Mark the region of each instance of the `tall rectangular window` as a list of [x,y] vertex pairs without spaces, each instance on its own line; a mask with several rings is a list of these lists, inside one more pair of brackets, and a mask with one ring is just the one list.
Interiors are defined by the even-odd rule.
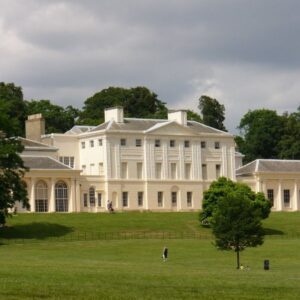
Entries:
[[140,139],[136,139],[136,147],[141,147],[142,145],[142,140]]
[[177,192],[171,192],[171,203],[173,207],[176,206],[177,206]]
[[163,192],[161,191],[160,190],[157,194],[157,199],[158,207],[163,207]]
[[140,207],[143,206],[143,192],[138,192],[137,197],[138,195],[138,200],[137,198],[138,202],[138,206]]
[[268,189],[267,192],[267,196],[268,200],[271,202],[272,208],[274,205],[274,190],[272,189]]
[[216,179],[218,179],[220,177],[221,173],[221,165],[220,164],[216,164]]
[[175,147],[175,143],[176,145],[175,140],[170,140],[170,146],[171,148]]
[[204,149],[206,148],[206,142],[205,141],[201,141],[201,148]]
[[83,195],[83,203],[84,207],[87,207],[88,205],[88,195],[89,194],[85,193]]
[[82,165],[82,173],[85,174],[86,174],[86,165]]
[[190,141],[189,140],[185,140],[184,142],[184,146],[185,148],[189,148],[190,146]]
[[85,142],[81,142],[81,148],[84,149],[85,149]]
[[192,192],[187,192],[187,207],[192,207]]
[[90,164],[90,175],[95,175],[95,164]]
[[90,146],[91,148],[94,147],[94,140],[90,140]]
[[98,145],[101,146],[103,145],[103,140],[102,139],[98,139]]
[[191,179],[191,165],[190,163],[186,163],[185,166],[185,179]]
[[156,179],[161,179],[162,177],[162,164],[160,163],[156,163],[155,165],[155,169]]
[[137,177],[138,179],[142,179],[143,175],[143,164],[142,162],[138,162],[137,165]]
[[102,207],[102,194],[100,193],[97,194],[97,199],[98,207]]
[[74,168],[74,157],[70,157],[70,162],[69,166],[72,168]]
[[128,192],[122,192],[122,203],[123,207],[128,207]]
[[215,149],[220,149],[220,142],[216,141],[214,145],[215,147]]
[[126,162],[122,162],[121,165],[121,178],[126,179],[128,178],[128,171],[127,164]]
[[160,145],[160,141],[161,140],[157,139],[155,141],[155,147],[160,147],[161,143]]
[[99,175],[102,176],[104,175],[104,166],[102,162],[100,163],[99,164]]
[[206,180],[207,178],[207,165],[206,164],[202,164],[202,176],[203,180]]
[[177,163],[172,163],[170,164],[171,174],[171,179],[177,179]]
[[290,207],[290,190],[286,189],[285,188],[283,192],[284,200],[284,207]]
[[120,139],[120,145],[122,146],[126,146],[126,139],[122,139],[124,138]]

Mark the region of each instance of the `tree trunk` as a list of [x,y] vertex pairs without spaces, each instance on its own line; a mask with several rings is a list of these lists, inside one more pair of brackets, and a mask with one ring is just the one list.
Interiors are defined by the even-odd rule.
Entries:
[[237,269],[240,269],[240,258],[239,251],[239,247],[236,248],[237,258]]

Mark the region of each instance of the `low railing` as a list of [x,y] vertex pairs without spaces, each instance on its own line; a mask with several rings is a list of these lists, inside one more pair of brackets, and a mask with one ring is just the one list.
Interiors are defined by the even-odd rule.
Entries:
[[[0,238],[0,244],[21,244],[41,242],[59,242],[82,241],[90,241],[97,240],[101,241],[110,240],[127,240],[150,239],[170,240],[173,239],[188,239],[209,240],[214,241],[214,236],[210,234],[206,234],[198,232],[154,232],[140,231],[138,232],[83,232],[73,233],[61,236],[49,236],[41,238],[30,237],[26,238]],[[300,234],[279,234],[277,235],[266,235],[264,240],[275,239],[282,239],[286,240],[291,239],[300,239]]]

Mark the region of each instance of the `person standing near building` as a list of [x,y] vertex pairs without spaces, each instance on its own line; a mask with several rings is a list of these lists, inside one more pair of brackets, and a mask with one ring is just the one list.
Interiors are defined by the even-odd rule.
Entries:
[[163,253],[162,257],[164,262],[167,260],[168,256],[168,248],[165,246],[163,249]]

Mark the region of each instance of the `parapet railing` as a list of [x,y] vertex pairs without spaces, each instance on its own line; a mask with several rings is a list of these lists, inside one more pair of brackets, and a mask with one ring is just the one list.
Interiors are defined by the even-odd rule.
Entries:
[[[127,240],[150,239],[170,240],[173,239],[188,239],[209,240],[213,241],[215,237],[211,234],[207,234],[198,232],[155,232],[139,231],[137,232],[79,232],[69,233],[65,235],[59,236],[44,236],[40,237],[30,236],[22,238],[0,238],[0,244],[22,244],[40,242],[57,242],[80,241],[92,241],[97,240],[101,241],[118,240]],[[288,234],[266,235],[264,240],[275,239],[300,239],[300,233],[294,234]]]

